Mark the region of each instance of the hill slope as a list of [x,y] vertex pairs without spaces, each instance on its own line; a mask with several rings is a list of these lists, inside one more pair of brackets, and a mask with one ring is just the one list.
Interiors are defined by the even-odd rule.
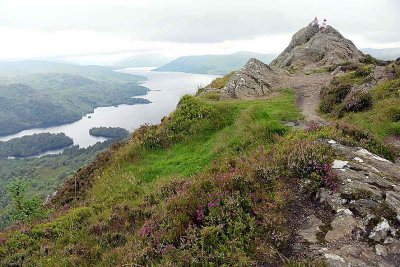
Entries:
[[236,70],[240,68],[251,58],[256,58],[267,63],[269,63],[275,55],[267,54],[262,54],[247,52],[238,52],[238,53],[227,55],[209,55],[191,56],[181,57],[170,62],[154,70],[157,71],[173,71],[194,73],[205,74],[225,74],[231,71]]
[[[53,215],[35,223],[27,215],[23,229],[12,229],[0,235],[0,263],[4,265],[46,265],[101,266],[130,265],[171,266],[209,265],[272,266],[397,266],[400,261],[400,190],[400,166],[394,163],[399,152],[386,142],[386,137],[399,137],[399,100],[400,62],[387,63],[368,58],[367,63],[358,61],[312,69],[318,61],[311,61],[306,64],[307,73],[300,70],[289,72],[284,68],[272,67],[253,59],[241,70],[218,79],[206,88],[200,89],[196,96],[184,96],[173,113],[163,119],[159,125],[141,127],[132,135],[131,139],[98,156],[92,164],[83,168],[64,184],[46,207],[53,209]],[[313,109],[319,105],[323,116],[312,110],[322,120],[314,123],[308,115],[310,99]],[[226,94],[230,83],[236,86],[232,94]],[[24,215],[26,210],[15,208]],[[326,54],[339,55],[328,50]],[[337,57],[332,63],[343,59]],[[327,36],[314,35],[323,39]]]

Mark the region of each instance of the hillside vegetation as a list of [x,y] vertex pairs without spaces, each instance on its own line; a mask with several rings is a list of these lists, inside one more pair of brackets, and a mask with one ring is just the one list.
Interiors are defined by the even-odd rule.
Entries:
[[[161,253],[161,247],[186,246],[178,240],[190,233],[196,235],[187,240],[192,248],[188,247],[187,253],[197,254],[198,259],[193,258],[193,263],[202,261],[217,262],[221,260],[221,256],[213,255],[213,246],[218,246],[221,253],[230,247],[227,242],[219,245],[204,235],[208,231],[220,231],[229,243],[230,235],[236,235],[241,227],[250,227],[249,235],[239,242],[236,251],[230,251],[232,263],[238,256],[246,261],[254,261],[251,243],[256,239],[258,231],[267,231],[267,228],[257,230],[250,197],[251,191],[255,190],[261,199],[269,200],[272,206],[281,204],[286,189],[277,186],[277,195],[269,193],[258,187],[252,176],[239,178],[240,166],[244,164],[258,153],[264,153],[275,140],[275,136],[284,135],[289,129],[280,123],[284,120],[298,119],[299,115],[294,105],[293,92],[284,89],[279,96],[269,100],[237,101],[212,101],[186,96],[181,101],[177,110],[159,126],[146,126],[137,131],[128,143],[115,152],[107,167],[95,171],[101,176],[90,176],[91,181],[81,181],[87,187],[77,188],[62,188],[59,196],[53,202],[66,204],[69,194],[77,194],[82,201],[84,196],[92,200],[84,204],[72,196],[72,202],[68,201],[70,209],[53,222],[36,225],[27,234],[3,237],[2,249],[4,258],[3,263],[19,262],[25,264],[36,262],[49,265],[69,264],[88,265],[102,263],[107,265],[125,262],[138,262],[171,263],[179,259],[172,257],[173,250]],[[220,212],[229,212],[219,210],[220,197],[235,207],[237,203],[244,206],[235,212],[243,225],[227,221],[226,229],[218,229],[220,222],[214,221]],[[167,232],[161,233],[164,245],[154,243],[144,236],[157,234],[146,229],[157,225],[158,217],[170,226],[164,225]],[[205,189],[203,198],[192,199],[189,195],[198,191],[198,186]],[[202,257],[196,251],[203,242],[208,252]],[[221,188],[213,182],[219,181],[226,184],[226,192],[216,192]],[[162,212],[165,208],[169,209],[183,204],[176,212],[166,213]],[[132,247],[139,246],[138,255],[126,254]],[[45,244],[48,255],[41,255],[39,244]],[[272,249],[270,253],[276,255],[270,244],[266,244],[265,249]],[[236,187],[244,192],[243,199],[236,191]],[[285,214],[278,214],[276,220],[283,220]],[[200,232],[200,225],[208,226]],[[181,231],[176,231],[175,227],[183,227]],[[66,247],[65,242],[76,245]],[[18,247],[11,246],[16,242],[20,243]],[[217,181],[210,178],[222,176]],[[212,204],[202,203],[196,201],[208,201]],[[166,215],[175,217],[161,219]],[[179,260],[183,260],[186,256],[182,254]],[[248,187],[248,183],[253,184],[254,188]],[[239,159],[237,155],[242,155],[244,159]],[[27,239],[22,244],[20,238]],[[175,198],[175,193],[182,196]],[[286,233],[280,238],[286,238]],[[252,168],[251,164],[245,168]]]
[[0,159],[0,230],[10,225],[12,221],[9,215],[11,201],[11,197],[8,191],[9,186],[18,180],[27,184],[28,188],[26,194],[27,198],[36,197],[43,201],[48,196],[54,193],[64,182],[78,170],[93,161],[97,154],[106,149],[114,143],[121,141],[121,138],[115,138],[94,145],[87,148],[80,148],[76,145],[65,149],[61,154],[49,155],[38,158],[4,159]]
[[[321,112],[330,114],[331,118],[356,125],[375,134],[379,138],[383,140],[393,136],[400,136],[400,68],[398,64],[393,63],[382,68],[393,79],[387,79],[373,86],[368,85],[371,76],[373,75],[372,66],[368,64],[361,64],[357,66],[347,66],[348,71],[342,75],[333,79],[330,86],[322,91],[322,99],[320,105]],[[365,85],[372,87],[368,90],[358,90],[356,86]]]
[[332,151],[316,139],[333,137],[349,144],[357,144],[355,134],[341,127],[310,128],[303,131],[291,130],[282,123],[302,118],[294,104],[294,91],[282,90],[275,96],[266,100],[220,100],[203,95],[199,97],[183,96],[176,110],[158,126],[144,126],[135,132],[129,141],[98,157],[92,166],[77,174],[59,190],[52,202],[52,207],[59,211],[53,214],[50,221],[33,225],[22,233],[10,231],[1,235],[2,264],[18,263],[24,265],[36,264],[49,266],[72,265],[86,266],[99,265],[105,266],[130,264],[137,265],[216,265],[291,264],[293,233],[290,229],[299,222],[293,220],[292,207],[298,202],[299,190],[306,196],[315,192],[321,187],[333,189],[337,186],[335,176],[331,170]]

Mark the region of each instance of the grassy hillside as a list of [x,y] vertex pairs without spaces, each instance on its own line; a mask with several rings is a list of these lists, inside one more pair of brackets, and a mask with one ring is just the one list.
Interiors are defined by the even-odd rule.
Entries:
[[348,67],[350,70],[343,75],[333,79],[330,86],[322,91],[322,100],[320,106],[321,112],[329,114],[327,118],[354,125],[368,131],[373,135],[380,140],[390,140],[391,138],[398,139],[400,135],[400,68],[398,64],[393,63],[386,66],[385,70],[390,78],[380,82],[368,90],[354,90],[359,85],[368,85],[370,81],[370,75],[372,71],[372,66],[364,64]]
[[225,74],[243,67],[250,58],[256,58],[268,64],[276,56],[271,54],[263,54],[247,52],[238,52],[238,53],[227,55],[209,55],[189,56],[181,57],[170,62],[156,69],[156,71],[172,71],[205,74]]
[[63,124],[78,120],[85,114],[93,111],[95,107],[122,104],[149,103],[147,100],[131,97],[136,96],[144,95],[148,92],[147,88],[140,86],[134,82],[129,82],[124,79],[117,82],[92,80],[79,75],[55,73],[44,73],[21,76],[15,76],[10,80],[3,80],[3,85],[0,84],[0,135],[4,135],[13,133],[30,128],[39,127],[44,127]]
[[[282,124],[282,120],[294,120],[300,117],[294,105],[294,93],[285,89],[279,96],[269,100],[239,101],[213,101],[186,96],[181,101],[177,110],[159,126],[145,126],[138,130],[127,144],[113,152],[112,157],[91,175],[78,178],[78,187],[71,188],[69,182],[60,191],[60,195],[53,201],[71,207],[54,221],[37,225],[25,235],[11,237],[3,236],[0,254],[3,253],[3,263],[20,262],[26,264],[36,262],[50,266],[69,264],[84,265],[99,264],[110,265],[129,261],[140,262],[147,261],[156,264],[173,260],[170,256],[164,257],[155,250],[146,252],[152,246],[151,242],[145,245],[142,238],[152,213],[156,216],[162,209],[163,198],[175,198],[170,194],[177,193],[181,189],[200,186],[211,190],[208,198],[212,197],[213,184],[207,185],[211,177],[220,176],[224,172],[232,172],[236,164],[243,164],[239,158],[247,156],[255,150],[260,152],[274,142],[276,136],[285,134],[289,129]],[[237,257],[247,257],[249,246],[256,233],[253,229],[247,240],[239,241],[242,247],[238,247],[236,252],[232,251],[232,261]],[[192,220],[186,215],[177,215],[176,219],[171,217],[172,226],[183,227]],[[244,222],[254,224],[247,207],[241,212]],[[277,196],[266,194],[263,198],[270,198],[271,204],[278,203],[284,192],[280,192]],[[144,246],[133,259],[131,253],[125,254],[136,246]],[[43,245],[48,249],[49,254],[42,255],[39,248]],[[27,238],[25,242],[18,241],[13,238]],[[206,231],[219,231],[211,226]],[[177,237],[164,237],[172,242]],[[18,247],[11,246],[14,242],[20,243]],[[208,258],[207,261],[214,262],[218,259]],[[210,216],[210,224],[217,226],[212,221]],[[237,187],[242,183],[239,178]],[[169,230],[167,235],[172,234]]]
[[175,111],[159,125],[142,127],[133,134],[129,141],[102,154],[90,165],[82,169],[63,185],[48,207],[54,209],[50,217],[34,224],[25,223],[23,232],[17,229],[0,234],[0,263],[4,265],[75,266],[114,266],[118,265],[183,266],[255,265],[270,266],[325,266],[322,262],[303,261],[296,258],[292,247],[303,206],[311,205],[305,200],[323,186],[334,191],[337,186],[337,178],[331,168],[334,153],[319,138],[332,138],[343,144],[352,145],[368,144],[369,149],[381,155],[388,152],[383,144],[372,135],[351,125],[340,124],[323,127],[312,125],[303,130],[296,130],[284,126],[284,122],[302,119],[295,105],[294,92],[285,88],[269,99],[247,100],[220,99],[216,92],[195,97],[184,95]]

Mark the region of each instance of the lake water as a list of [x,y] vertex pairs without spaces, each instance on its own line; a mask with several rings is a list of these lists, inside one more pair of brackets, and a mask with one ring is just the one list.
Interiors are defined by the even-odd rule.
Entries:
[[[142,97],[153,102],[149,104],[123,105],[108,107],[100,107],[95,109],[93,113],[87,114],[78,121],[72,123],[59,126],[44,128],[36,128],[22,131],[16,134],[0,137],[0,141],[6,141],[14,138],[37,133],[64,133],[73,139],[75,145],[82,147],[87,147],[107,139],[89,135],[89,130],[94,127],[121,127],[131,131],[146,123],[153,124],[159,123],[162,118],[172,112],[175,108],[180,98],[185,94],[192,94],[196,92],[198,87],[207,85],[214,79],[220,76],[212,75],[207,75],[173,72],[152,72],[150,68],[127,68],[116,71],[144,76],[149,79],[141,84],[151,90],[147,95]],[[50,154],[60,153],[61,149],[53,152]]]

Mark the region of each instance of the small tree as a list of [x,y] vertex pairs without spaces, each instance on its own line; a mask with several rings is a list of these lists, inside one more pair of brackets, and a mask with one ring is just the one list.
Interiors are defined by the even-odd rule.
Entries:
[[8,187],[8,191],[11,197],[12,201],[12,208],[9,213],[12,221],[15,222],[30,222],[36,219],[43,217],[45,214],[40,201],[38,197],[27,198],[26,193],[27,187],[28,189],[28,185],[25,181],[19,180],[14,180]]

